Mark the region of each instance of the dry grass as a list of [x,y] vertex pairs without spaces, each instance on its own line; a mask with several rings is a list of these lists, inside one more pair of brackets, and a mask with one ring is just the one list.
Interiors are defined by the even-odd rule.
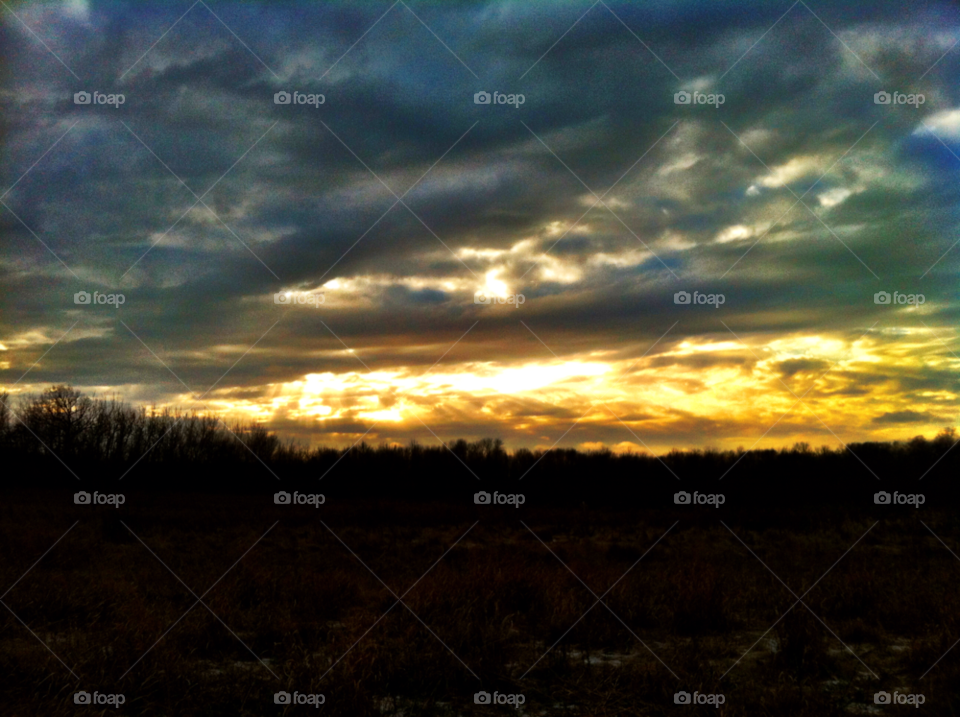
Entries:
[[[110,715],[283,715],[271,696],[279,689],[327,695],[323,713],[350,715],[500,714],[505,709],[474,706],[477,689],[526,695],[525,714],[674,715],[673,693],[679,689],[725,693],[724,715],[826,715],[867,712],[876,689],[924,693],[926,714],[954,714],[959,710],[960,654],[951,652],[921,682],[920,677],[960,636],[955,597],[960,583],[960,564],[913,516],[883,519],[803,600],[878,675],[879,681],[801,604],[791,611],[721,681],[721,677],[797,599],[717,521],[651,511],[601,513],[410,506],[325,505],[322,509],[275,507],[270,496],[220,499],[208,496],[131,496],[122,510],[73,506],[70,494],[11,495],[0,510],[0,589],[5,591],[76,520],[81,521],[3,600],[80,678],[79,683],[8,611],[0,622],[0,670],[6,715],[98,714],[72,704],[75,689],[125,694],[128,703]],[[800,596],[875,520],[867,516],[728,515],[725,522]],[[200,596],[277,520],[281,521],[206,595],[205,602],[275,674],[276,678],[201,604],[182,617],[196,599],[120,522],[120,518]],[[480,522],[403,600],[456,655],[400,604],[380,583],[321,523],[322,519],[397,595],[405,592],[480,517]],[[960,532],[957,518],[929,511],[921,516],[952,548]],[[637,564],[638,560],[677,518],[678,525]],[[612,612],[596,601],[578,577],[599,596],[617,583],[604,599]],[[549,546],[549,550],[519,522],[520,518]],[[142,655],[176,622],[154,649]]]

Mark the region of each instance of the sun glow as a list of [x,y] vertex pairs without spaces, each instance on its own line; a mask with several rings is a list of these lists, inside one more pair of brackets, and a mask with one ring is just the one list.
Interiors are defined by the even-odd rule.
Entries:
[[494,269],[489,271],[485,275],[485,279],[484,290],[487,295],[499,297],[506,297],[509,293],[508,285],[497,277],[502,273],[503,269]]
[[[938,371],[960,370],[960,358],[936,349],[938,341],[927,329],[872,332],[861,337],[803,334],[775,338],[738,331],[738,335],[663,342],[658,351],[643,357],[648,345],[639,346],[632,358],[618,352],[593,350],[579,356],[537,361],[456,361],[452,354],[432,368],[436,347],[429,347],[430,360],[378,370],[319,371],[296,380],[263,385],[255,391],[219,387],[199,405],[188,395],[175,396],[157,405],[222,415],[227,420],[251,421],[314,444],[351,445],[362,437],[372,443],[478,436],[502,436],[512,447],[551,445],[571,430],[567,447],[609,448],[618,452],[712,445],[729,448],[740,446],[777,447],[800,440],[816,445],[838,445],[865,435],[878,440],[902,439],[904,430],[932,436],[943,426],[956,423],[948,407],[957,399],[953,392],[918,386],[906,411],[897,381],[864,379],[902,370],[923,370],[933,363]],[[355,355],[367,360],[367,349],[356,349]],[[23,390],[35,392],[43,386],[22,386]]]

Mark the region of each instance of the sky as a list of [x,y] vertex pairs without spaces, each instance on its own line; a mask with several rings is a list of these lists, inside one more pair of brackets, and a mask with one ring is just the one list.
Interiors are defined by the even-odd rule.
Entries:
[[814,446],[928,436],[957,423],[960,359],[957,280],[960,266],[960,7],[953,2],[671,1],[308,2],[6,2],[0,10],[0,389],[15,398],[63,382],[96,396],[255,421],[310,446],[501,439],[510,447],[664,452],[672,448],[776,448],[804,440]]

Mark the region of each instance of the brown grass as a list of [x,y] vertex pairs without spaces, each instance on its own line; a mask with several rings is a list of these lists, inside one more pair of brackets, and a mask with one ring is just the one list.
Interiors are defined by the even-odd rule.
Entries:
[[[321,510],[275,507],[270,497],[130,496],[123,510],[74,506],[70,494],[21,495],[3,501],[0,537],[0,590],[5,591],[77,519],[77,525],[3,600],[81,678],[78,682],[7,610],[0,622],[0,676],[5,714],[50,716],[100,713],[73,705],[74,690],[122,692],[128,701],[117,715],[264,715],[309,713],[273,705],[273,693],[281,689],[326,695],[323,713],[350,715],[502,714],[504,709],[473,705],[474,691],[524,693],[526,714],[675,715],[674,691],[724,692],[723,715],[828,715],[864,712],[878,689],[925,693],[927,714],[955,714],[959,708],[960,652],[951,652],[921,682],[920,677],[960,636],[956,605],[960,563],[913,518],[886,518],[803,599],[879,677],[877,681],[802,604],[793,609],[721,681],[721,677],[797,599],[721,525],[655,511],[608,512],[525,511],[523,519],[556,557],[508,511],[480,511],[474,507],[325,505]],[[792,523],[789,516],[729,518],[728,524],[799,596],[874,522],[867,516]],[[195,606],[125,677],[119,679],[196,600],[120,523],[121,519],[200,596],[278,519],[276,527],[205,597],[206,604],[277,674],[278,680],[202,605]],[[319,521],[323,520],[398,595],[406,591],[478,517],[479,523],[403,600],[479,678],[480,682],[401,604],[388,611],[396,599]],[[960,532],[956,517],[926,511],[922,517],[952,548]],[[623,576],[603,601],[585,614],[596,600],[560,559],[599,596]],[[638,563],[634,563],[678,517],[681,523]]]

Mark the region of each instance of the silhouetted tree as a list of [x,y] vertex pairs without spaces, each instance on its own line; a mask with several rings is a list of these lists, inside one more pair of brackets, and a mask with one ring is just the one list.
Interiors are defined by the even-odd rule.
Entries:
[[19,413],[19,417],[36,435],[40,437],[49,449],[59,454],[72,455],[77,447],[77,442],[90,427],[94,419],[94,403],[77,390],[65,385],[56,385],[46,389],[38,398],[27,401]]
[[717,449],[673,450],[665,454],[616,454],[608,449],[586,452],[568,448],[507,452],[499,438],[443,443],[371,446],[365,442],[349,448],[306,448],[284,440],[263,425],[236,423],[230,426],[214,415],[131,407],[117,400],[93,399],[66,385],[55,385],[34,397],[22,397],[13,405],[9,396],[0,394],[0,464],[15,470],[5,470],[1,488],[75,484],[75,480],[115,482],[122,476],[136,486],[175,490],[261,490],[280,477],[290,487],[316,488],[317,478],[324,477],[324,490],[336,491],[342,497],[424,500],[471,500],[475,490],[538,494],[538,502],[573,505],[598,504],[621,506],[673,503],[673,491],[724,492],[730,504],[800,503],[827,497],[838,505],[860,504],[876,490],[915,492],[922,474],[924,491],[960,491],[960,484],[953,480],[960,463],[956,429],[944,428],[932,441],[919,436],[907,442],[871,442],[812,449],[805,441],[780,449],[722,451]]

